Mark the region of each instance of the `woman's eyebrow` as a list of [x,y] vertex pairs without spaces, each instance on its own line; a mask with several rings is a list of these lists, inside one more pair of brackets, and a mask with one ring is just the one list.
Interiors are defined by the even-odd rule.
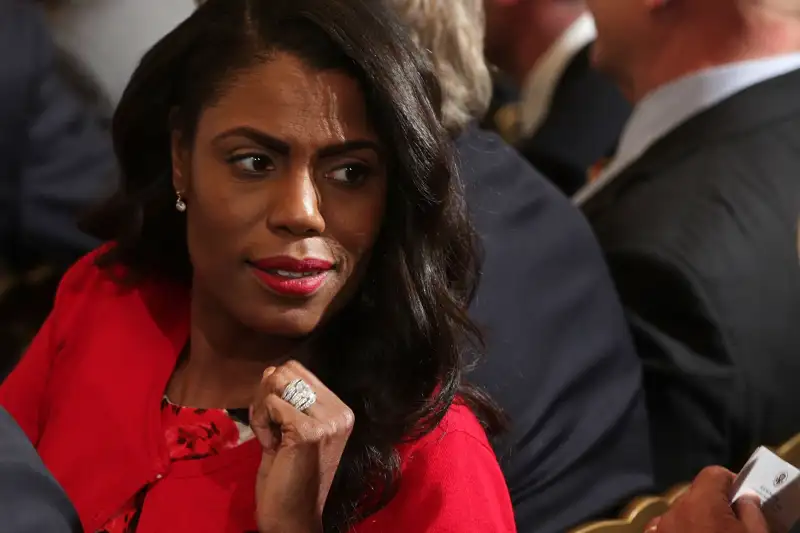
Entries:
[[342,154],[347,152],[366,149],[372,150],[381,155],[382,151],[380,145],[374,141],[363,139],[365,140],[353,140],[335,144],[329,145],[320,149],[318,152],[319,157],[330,157]]
[[237,127],[223,132],[214,137],[213,142],[217,142],[225,139],[229,137],[239,136],[247,138],[264,147],[272,150],[282,155],[288,155],[290,152],[290,145],[286,142],[260,131],[250,127]]
[[[247,138],[264,147],[272,150],[282,155],[288,155],[291,150],[290,144],[263,132],[250,127],[237,127],[225,131],[215,136],[213,140],[215,143],[230,137],[239,136]],[[380,155],[382,151],[380,144],[375,141],[367,139],[356,139],[339,143],[331,144],[318,150],[318,157],[330,157],[353,151],[367,149],[373,150]]]

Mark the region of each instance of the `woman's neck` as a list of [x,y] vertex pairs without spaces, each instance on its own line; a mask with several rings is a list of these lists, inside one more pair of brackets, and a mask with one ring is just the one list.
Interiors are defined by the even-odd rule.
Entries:
[[167,397],[175,404],[200,408],[240,408],[249,406],[261,380],[263,372],[268,366],[279,364],[289,357],[295,356],[301,340],[280,338],[256,332],[242,325],[222,309],[218,302],[212,302],[208,295],[197,294],[193,290],[191,308],[191,323],[188,350],[176,368],[167,388]]

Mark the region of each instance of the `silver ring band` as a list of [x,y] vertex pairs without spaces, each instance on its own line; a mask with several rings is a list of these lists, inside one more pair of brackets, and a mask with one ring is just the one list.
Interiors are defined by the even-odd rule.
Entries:
[[285,388],[281,398],[301,412],[306,412],[316,401],[316,395],[309,385],[303,379],[294,379]]

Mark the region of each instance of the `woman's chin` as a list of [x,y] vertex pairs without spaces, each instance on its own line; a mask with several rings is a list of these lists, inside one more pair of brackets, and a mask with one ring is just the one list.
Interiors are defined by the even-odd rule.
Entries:
[[264,316],[258,317],[251,326],[255,330],[266,334],[293,339],[301,339],[308,336],[313,333],[320,323],[321,318],[318,314],[309,312],[304,310],[283,310],[269,316]]

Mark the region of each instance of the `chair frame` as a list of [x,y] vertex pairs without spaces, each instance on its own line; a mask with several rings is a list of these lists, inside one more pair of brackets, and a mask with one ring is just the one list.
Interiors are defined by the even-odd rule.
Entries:
[[[677,486],[660,496],[644,496],[635,498],[623,511],[618,518],[614,519],[591,522],[572,529],[568,533],[643,533],[649,522],[665,513],[690,487],[690,483],[685,483]],[[780,457],[796,467],[800,468],[800,432],[798,434],[773,451]]]

